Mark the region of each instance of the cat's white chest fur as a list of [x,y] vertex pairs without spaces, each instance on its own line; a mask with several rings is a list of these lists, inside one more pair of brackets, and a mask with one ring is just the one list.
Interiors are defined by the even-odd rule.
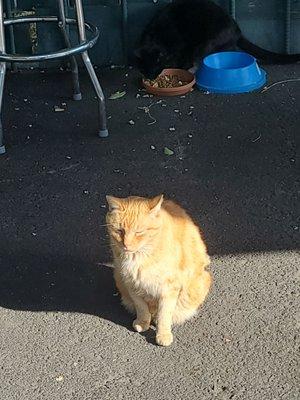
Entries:
[[158,265],[154,264],[145,268],[142,263],[139,255],[133,254],[134,255],[129,254],[121,260],[120,267],[120,273],[126,284],[139,294],[156,298],[160,295],[163,278],[159,272],[160,269]]

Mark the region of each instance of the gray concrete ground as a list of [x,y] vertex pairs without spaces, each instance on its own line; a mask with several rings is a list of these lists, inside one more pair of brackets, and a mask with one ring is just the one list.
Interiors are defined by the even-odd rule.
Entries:
[[[299,253],[299,191],[296,154],[296,140],[300,122],[299,110],[300,90],[299,82],[278,85],[265,92],[234,96],[205,95],[195,91],[184,98],[165,99],[160,103],[138,91],[137,74],[132,70],[111,70],[100,73],[106,94],[125,89],[127,94],[121,99],[107,101],[111,137],[102,141],[94,136],[96,125],[96,104],[86,77],[82,84],[85,99],[78,104],[68,99],[70,79],[66,74],[17,74],[8,76],[4,104],[4,123],[7,141],[7,154],[0,158],[0,374],[1,400],[63,399],[70,400],[142,399],[291,400],[299,398]],[[102,264],[110,258],[104,226],[105,194],[125,196],[129,194],[153,195],[162,192],[187,208],[203,229],[212,259],[213,289],[204,307],[194,320],[175,330],[175,344],[168,349],[155,346],[153,330],[142,336],[130,329],[132,318],[120,305],[113,284],[111,270]],[[299,77],[299,65],[268,68],[269,82]],[[152,119],[140,108],[151,105]],[[164,155],[164,146],[173,149],[174,155]],[[65,107],[64,112],[54,112],[54,105]]]

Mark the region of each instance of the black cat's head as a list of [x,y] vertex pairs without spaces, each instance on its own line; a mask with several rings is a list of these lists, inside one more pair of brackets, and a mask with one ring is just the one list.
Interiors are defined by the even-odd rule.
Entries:
[[140,48],[135,51],[136,60],[138,69],[143,75],[147,79],[154,79],[161,73],[163,69],[170,67],[169,62],[169,58],[165,51],[161,48],[157,46],[145,46]]

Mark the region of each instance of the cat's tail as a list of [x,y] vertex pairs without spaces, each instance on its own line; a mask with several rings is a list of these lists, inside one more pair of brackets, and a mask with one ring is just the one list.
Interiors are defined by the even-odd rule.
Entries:
[[238,41],[237,44],[241,49],[246,51],[258,59],[259,59],[268,63],[284,64],[288,64],[295,63],[300,61],[300,54],[285,54],[277,53],[270,51],[264,49],[254,44],[247,39],[243,36],[241,36]]

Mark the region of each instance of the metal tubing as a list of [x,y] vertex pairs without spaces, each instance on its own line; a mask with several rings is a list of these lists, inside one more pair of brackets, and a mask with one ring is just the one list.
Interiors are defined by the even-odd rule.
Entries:
[[128,63],[128,4],[127,0],[122,0],[122,20],[123,46],[124,64],[127,65]]
[[290,54],[291,48],[291,0],[286,0],[286,9],[285,28],[285,50],[287,54]]
[[[3,130],[1,116],[2,105],[3,95],[5,77],[6,69],[6,63],[1,61],[0,66],[0,154],[4,154],[5,152],[5,148],[3,138]],[[0,53],[5,52],[5,43],[3,13],[3,0],[0,0]]]
[[83,52],[82,55],[83,60],[93,85],[98,98],[98,102],[99,122],[99,131],[98,133],[99,137],[106,137],[108,136],[108,132],[106,119],[106,115],[105,100],[103,92],[93,67],[87,52]]
[[[73,99],[76,100],[81,100],[82,96],[81,95],[79,81],[78,71],[78,67],[77,62],[75,56],[71,56],[70,59],[70,64],[72,76],[73,86]],[[65,12],[64,0],[58,0],[59,12],[59,22],[58,24],[62,32],[63,37],[65,44],[68,48],[71,48],[71,44],[69,36],[67,30],[67,26]]]
[[[30,62],[34,62],[57,59],[81,53],[92,47],[96,42],[99,36],[98,28],[86,22],[83,27],[92,33],[91,39],[82,41],[79,45],[74,46],[71,48],[66,48],[49,54],[33,55],[30,56],[26,55],[17,55],[8,54],[4,53],[0,54],[0,61]],[[59,18],[55,16],[51,16],[49,17],[34,17],[18,18],[4,21],[4,25],[33,22],[58,22]],[[76,19],[72,19],[66,18],[66,24],[75,24],[77,23]]]
[[236,0],[230,0],[230,13],[232,17],[232,18],[236,19]]
[[[98,133],[99,137],[108,137],[108,132],[106,120],[105,100],[103,92],[100,84],[89,57],[87,51],[82,53],[82,58],[91,80],[98,98],[99,123],[99,131]],[[84,42],[86,39],[85,27],[83,10],[81,0],[75,0],[75,4],[78,24],[78,30],[80,42]]]
[[[14,33],[14,29],[13,25],[10,25],[9,28],[10,47],[12,54],[14,54],[16,53],[15,40]],[[7,17],[11,19],[12,17],[12,13],[11,0],[6,0],[6,3]],[[17,71],[15,63],[12,62],[11,65],[12,70],[15,72]]]

